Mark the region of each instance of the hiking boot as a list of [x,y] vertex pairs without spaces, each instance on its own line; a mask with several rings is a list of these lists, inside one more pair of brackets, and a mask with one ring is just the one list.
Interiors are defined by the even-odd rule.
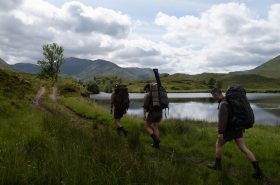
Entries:
[[217,170],[222,170],[221,161],[221,159],[217,158],[216,157],[216,161],[214,163],[210,163],[206,166],[210,169]]
[[222,170],[221,164],[212,163],[208,163],[210,164],[207,164],[207,166],[209,169],[218,170]]
[[260,169],[258,161],[253,161],[252,164],[255,170],[255,173],[252,174],[252,177],[256,179],[261,180],[263,179],[264,175],[261,169]]
[[152,145],[152,147],[157,148],[159,148],[159,145],[160,141],[158,137],[157,137],[154,133],[150,135],[152,138],[154,142]]
[[118,134],[121,135],[121,133],[126,137],[128,133],[129,132],[122,127],[118,127],[117,130]]
[[263,180],[264,176],[263,172],[261,171],[256,171],[256,172],[252,174],[252,177],[255,179],[259,180]]
[[124,129],[122,130],[125,137],[127,137],[128,133],[128,131]]
[[153,146],[151,147],[159,149],[161,147],[159,146],[160,140],[159,140],[151,145]]

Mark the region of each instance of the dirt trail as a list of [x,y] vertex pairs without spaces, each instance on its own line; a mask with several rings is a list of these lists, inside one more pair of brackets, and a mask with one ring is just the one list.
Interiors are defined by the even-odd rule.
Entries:
[[33,100],[33,105],[34,105],[40,109],[40,110],[45,111],[46,111],[44,107],[42,105],[42,98],[46,91],[45,87],[42,86],[42,88],[41,86]]
[[56,86],[55,85],[52,89],[52,93],[49,96],[50,100],[51,99],[53,103],[57,105],[66,112],[67,112],[68,115],[77,120],[80,120],[84,122],[91,123],[92,123],[92,119],[89,119],[82,116],[76,112],[66,106],[59,101],[58,97],[59,93],[58,95],[58,90]]
[[49,96],[53,103],[58,104],[59,104],[58,97],[57,99],[58,93],[58,91],[56,86],[52,88],[52,93],[49,95],[51,96]]

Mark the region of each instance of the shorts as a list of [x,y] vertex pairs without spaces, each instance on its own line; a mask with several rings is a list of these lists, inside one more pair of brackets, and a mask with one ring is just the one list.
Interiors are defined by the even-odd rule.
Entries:
[[147,122],[153,123],[158,122],[160,122],[162,118],[162,111],[161,110],[159,111],[153,111],[149,112],[147,118]]
[[121,119],[125,113],[126,111],[114,109],[114,119]]
[[243,134],[244,130],[227,130],[229,131],[225,131],[225,133],[223,135],[223,139],[226,141],[230,141],[234,139],[242,138],[243,136]]

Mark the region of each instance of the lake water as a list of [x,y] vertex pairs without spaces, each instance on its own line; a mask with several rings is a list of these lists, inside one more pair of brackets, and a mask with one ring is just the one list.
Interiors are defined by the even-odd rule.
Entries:
[[[169,93],[168,96],[170,100],[169,114],[167,110],[167,119],[173,118],[180,119],[184,119],[201,120],[211,122],[217,122],[217,117],[218,111],[217,109],[218,103],[214,102],[209,93]],[[254,112],[255,116],[256,124],[265,124],[276,125],[280,124],[280,93],[248,93],[247,96],[250,102]],[[139,117],[143,117],[143,107],[142,109],[144,93],[129,93],[131,103],[128,112],[129,115],[133,115]],[[105,107],[109,110],[110,108],[110,98],[111,94],[105,93],[101,93],[97,95],[91,95],[91,99],[92,99]]]

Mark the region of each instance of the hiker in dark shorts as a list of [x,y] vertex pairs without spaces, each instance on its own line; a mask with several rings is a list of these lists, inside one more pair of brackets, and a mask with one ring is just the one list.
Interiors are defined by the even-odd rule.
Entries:
[[119,93],[119,89],[116,88],[114,92],[112,93],[111,98],[111,113],[112,113],[114,109],[114,116],[116,127],[117,132],[119,133],[123,133],[125,137],[126,135],[127,137],[128,132],[129,131],[125,130],[120,121],[124,114],[126,114],[129,107],[129,98],[127,101],[121,100],[118,101],[117,98],[120,98],[115,94]]
[[216,144],[216,161],[207,165],[208,168],[216,170],[221,170],[222,166],[221,163],[222,153],[222,149],[224,144],[229,141],[234,140],[237,145],[241,151],[245,154],[250,161],[251,161],[255,171],[253,175],[252,176],[257,179],[261,179],[263,176],[263,174],[256,159],[254,155],[247,147],[243,138],[243,134],[244,130],[235,130],[231,124],[229,122],[231,115],[231,113],[229,105],[225,98],[220,89],[216,88],[214,88],[211,92],[212,95],[215,100],[219,102],[218,124],[218,138]]
[[146,84],[144,88],[144,90],[146,93],[144,97],[144,106],[143,104],[144,112],[144,118],[143,116],[144,122],[144,126],[146,130],[150,135],[153,140],[153,145],[151,145],[155,148],[159,148],[160,141],[159,136],[159,125],[162,118],[162,110],[153,110],[151,105],[152,99],[150,92],[150,84]]

